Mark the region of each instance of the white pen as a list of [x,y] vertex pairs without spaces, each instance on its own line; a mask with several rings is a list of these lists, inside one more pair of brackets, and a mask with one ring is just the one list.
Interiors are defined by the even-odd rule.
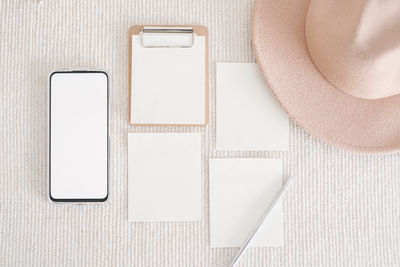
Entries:
[[278,195],[275,198],[262,218],[259,220],[251,234],[243,244],[238,253],[232,262],[230,266],[230,267],[234,267],[239,261],[243,255],[247,248],[250,243],[261,227],[265,221],[269,216],[274,208],[279,202],[282,198],[292,183],[293,181],[292,177],[288,179],[288,180],[284,185],[282,189]]

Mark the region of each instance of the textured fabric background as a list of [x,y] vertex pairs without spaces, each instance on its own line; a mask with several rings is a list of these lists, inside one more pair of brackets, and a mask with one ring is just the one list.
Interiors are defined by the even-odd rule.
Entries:
[[[234,248],[209,249],[208,157],[254,157],[283,158],[286,175],[295,177],[296,183],[284,201],[285,247],[250,249],[240,266],[400,266],[400,154],[375,156],[350,154],[336,149],[316,140],[291,122],[290,129],[290,152],[215,152],[215,62],[253,62],[249,32],[252,1],[246,0],[187,1],[183,0],[91,1],[10,0],[0,2],[0,214],[0,266],[227,266],[238,250]],[[112,80],[110,133],[111,137],[111,194],[109,203],[101,205],[55,205],[48,202],[46,195],[46,118],[47,76],[53,69],[86,67],[105,69],[110,73]],[[184,128],[132,127],[128,123],[128,29],[133,24],[204,24],[209,28],[210,46],[211,123],[205,128],[188,127]],[[203,135],[203,190],[202,221],[186,223],[127,223],[127,132],[136,132],[200,131]]]

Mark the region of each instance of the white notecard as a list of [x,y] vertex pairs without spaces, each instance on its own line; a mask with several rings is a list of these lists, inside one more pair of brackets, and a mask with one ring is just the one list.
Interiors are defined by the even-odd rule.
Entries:
[[128,133],[128,221],[199,221],[201,217],[201,133]]
[[[225,247],[240,247],[252,232],[257,223],[263,216],[276,196],[277,196],[282,188],[282,161],[278,159],[242,158],[237,159],[227,158],[222,159],[210,159],[209,165],[210,185],[210,244],[212,248]],[[264,223],[262,227],[252,241],[251,246],[261,247],[262,246],[283,246],[283,218],[282,203],[276,205],[270,215]]]
[[216,114],[216,146],[217,150],[288,150],[289,146],[289,122],[288,117],[270,91],[256,63],[217,63],[217,80],[216,99],[217,103]]
[[206,40],[205,36],[194,36],[194,43],[192,47],[181,48],[177,47],[143,47],[142,42],[141,35],[132,35],[132,55],[131,62],[132,66],[131,81],[131,123],[136,124],[194,124],[198,125],[205,124],[206,120],[206,78],[205,67],[206,62],[205,58]]

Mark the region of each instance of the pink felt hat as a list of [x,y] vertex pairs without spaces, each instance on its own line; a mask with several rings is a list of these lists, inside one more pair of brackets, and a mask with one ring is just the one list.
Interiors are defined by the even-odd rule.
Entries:
[[257,61],[271,90],[288,114],[292,118],[307,131],[330,144],[350,151],[374,153],[395,151],[400,150],[400,0],[256,0],[254,5],[252,31],[252,39]]

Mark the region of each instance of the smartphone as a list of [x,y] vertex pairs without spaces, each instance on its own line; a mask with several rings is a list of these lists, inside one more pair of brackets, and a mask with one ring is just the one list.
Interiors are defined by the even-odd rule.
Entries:
[[48,109],[48,179],[49,199],[54,202],[103,202],[108,199],[109,191],[109,78],[106,72],[102,71],[55,71],[49,75]]

